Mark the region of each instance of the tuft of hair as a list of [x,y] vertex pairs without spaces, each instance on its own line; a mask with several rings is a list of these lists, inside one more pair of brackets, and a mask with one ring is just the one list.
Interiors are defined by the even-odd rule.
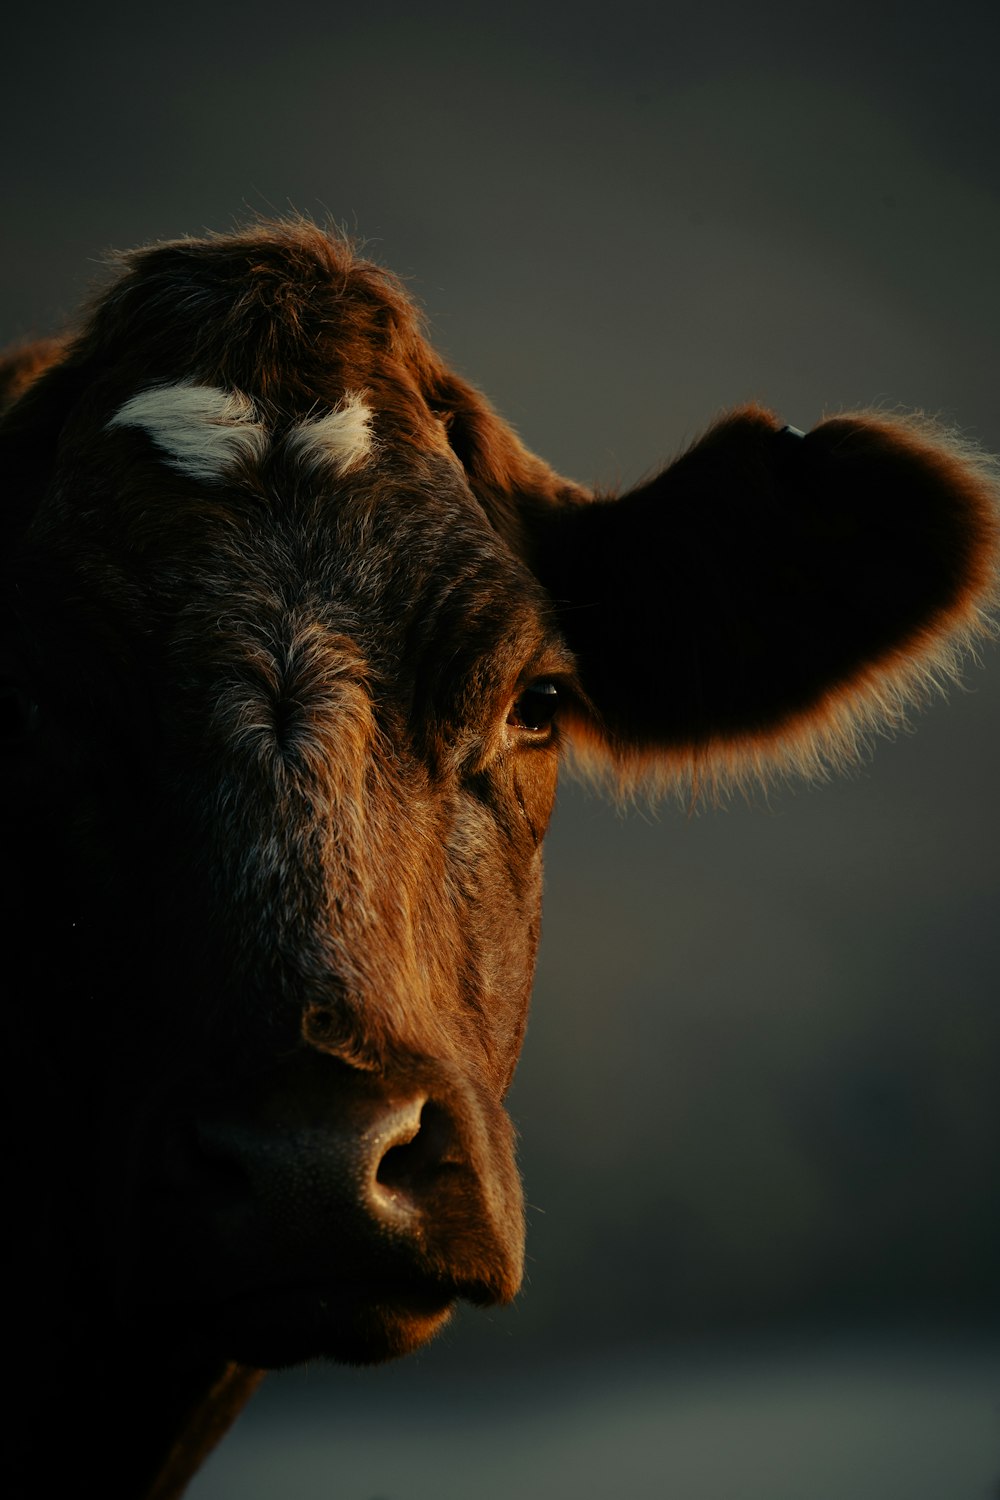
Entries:
[[332,412],[294,424],[285,440],[285,450],[291,459],[312,475],[326,471],[340,477],[363,466],[372,456],[374,444],[372,430],[373,415],[363,396],[356,392],[347,392]]
[[251,399],[243,393],[183,380],[174,384],[154,386],[129,399],[108,422],[108,428],[141,428],[165,455],[169,466],[196,481],[219,482],[240,468],[261,463],[269,449],[270,439]]

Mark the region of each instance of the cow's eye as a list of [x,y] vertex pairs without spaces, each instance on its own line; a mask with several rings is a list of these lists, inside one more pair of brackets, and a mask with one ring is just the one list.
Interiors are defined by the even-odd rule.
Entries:
[[510,710],[507,721],[509,726],[543,735],[551,729],[559,701],[558,688],[549,680],[538,680],[524,688]]

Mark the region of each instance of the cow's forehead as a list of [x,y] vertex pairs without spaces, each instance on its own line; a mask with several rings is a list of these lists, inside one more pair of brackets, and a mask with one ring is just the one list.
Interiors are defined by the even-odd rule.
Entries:
[[[184,379],[145,387],[119,404],[104,425],[104,440],[126,454],[118,503],[139,554],[169,592],[180,579],[186,634],[212,655],[238,649],[241,638],[255,654],[254,636],[287,643],[294,629],[323,620],[332,634],[350,638],[373,674],[407,683],[441,704],[458,702],[474,683],[482,696],[537,664],[566,668],[546,596],[525,565],[492,526],[436,421],[429,441],[399,444],[392,422],[366,391],[347,389],[333,405],[290,420],[242,390]],[[243,630],[214,631],[211,620],[241,599],[248,601]],[[203,574],[200,588],[190,589],[190,567]],[[202,642],[202,627],[217,640]]]

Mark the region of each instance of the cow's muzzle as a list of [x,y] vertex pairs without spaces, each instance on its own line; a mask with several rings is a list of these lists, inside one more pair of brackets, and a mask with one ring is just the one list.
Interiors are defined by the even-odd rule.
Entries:
[[458,1297],[482,1305],[509,1301],[518,1291],[523,1267],[523,1207],[510,1123],[501,1106],[452,1065],[426,1060],[400,1062],[382,1072],[362,1071],[329,1056],[303,1049],[281,1066],[228,1098],[201,1106],[179,1149],[175,1138],[156,1214],[185,1264],[183,1281],[211,1336],[228,1356],[261,1365],[282,1364],[319,1354],[362,1363],[392,1357],[420,1345],[440,1327]]

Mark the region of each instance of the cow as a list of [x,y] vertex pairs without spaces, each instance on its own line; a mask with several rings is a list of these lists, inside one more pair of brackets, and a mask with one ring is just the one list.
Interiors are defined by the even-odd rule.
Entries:
[[565,756],[628,792],[641,785],[697,797],[792,773],[815,775],[855,759],[874,731],[894,726],[990,634],[999,549],[996,466],[927,420],[866,413],[831,417],[804,435],[756,405],[725,414],[677,460],[624,495],[598,494],[554,473],[433,350],[402,284],[335,235],[298,219],[258,223],[228,235],[155,244],[126,255],[73,334],[11,353],[3,365],[0,705],[7,1046],[18,1341],[10,1352],[21,1396],[9,1444],[20,1493],[176,1497],[265,1370],[318,1356],[363,1364],[407,1354],[435,1335],[460,1299],[485,1306],[513,1299],[523,1274],[523,1215],[512,1128],[503,1106],[523,1037],[538,939],[542,843]]

